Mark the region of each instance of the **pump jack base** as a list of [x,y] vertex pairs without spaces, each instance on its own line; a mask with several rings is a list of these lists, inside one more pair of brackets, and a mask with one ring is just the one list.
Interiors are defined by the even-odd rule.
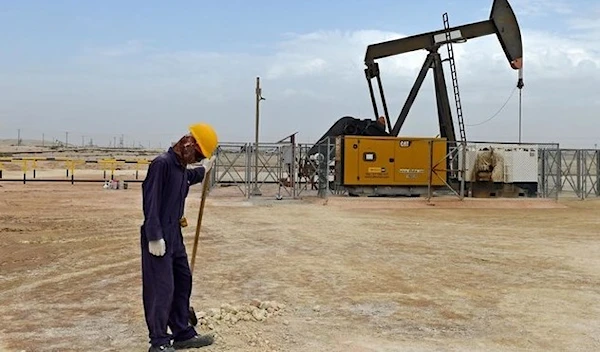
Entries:
[[[383,197],[420,197],[427,196],[429,193],[428,187],[419,186],[415,187],[407,186],[375,186],[371,187],[367,186],[345,186],[349,196],[356,197],[364,196],[369,197],[374,197],[378,196]],[[432,193],[433,193],[439,188],[437,187],[431,187]]]

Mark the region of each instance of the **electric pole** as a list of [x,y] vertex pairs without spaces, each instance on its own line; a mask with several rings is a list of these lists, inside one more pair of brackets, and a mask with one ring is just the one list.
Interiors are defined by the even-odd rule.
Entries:
[[20,129],[18,129],[18,135],[17,142],[17,146],[20,146],[21,140],[20,133]]
[[254,148],[255,162],[255,168],[254,187],[251,194],[255,196],[261,196],[262,194],[259,189],[258,185],[259,165],[258,161],[259,159],[259,110],[260,100],[267,100],[262,97],[262,91],[260,87],[260,79],[258,76],[256,79],[256,87],[255,91],[256,99],[255,124],[255,144]]

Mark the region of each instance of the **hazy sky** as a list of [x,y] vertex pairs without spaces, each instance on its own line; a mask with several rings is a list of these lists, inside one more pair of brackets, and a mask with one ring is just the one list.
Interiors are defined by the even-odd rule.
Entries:
[[[0,138],[15,138],[19,128],[23,139],[65,139],[65,131],[69,131],[69,142],[81,143],[82,135],[104,145],[124,133],[127,145],[134,141],[166,145],[186,132],[188,123],[206,121],[216,126],[221,141],[252,141],[254,137],[254,89],[256,76],[260,76],[265,100],[261,104],[261,140],[273,142],[298,130],[301,142],[314,142],[342,115],[371,119],[373,114],[363,70],[363,57],[368,44],[443,28],[442,14],[448,11],[451,26],[486,20],[493,0],[417,1],[379,0],[348,0],[331,2],[270,0],[254,1],[53,1],[3,0],[0,4]],[[600,142],[600,3],[596,0],[512,0],[524,40],[523,140],[535,142],[559,142],[566,147],[591,147]],[[468,140],[516,141],[518,137],[518,108],[517,71],[511,70],[495,36],[487,36],[454,46],[462,102]],[[420,51],[379,61],[392,119],[397,117],[427,52]],[[430,72],[400,135],[435,136],[438,131],[432,76]],[[452,93],[449,68],[446,64],[448,88]],[[510,97],[503,110],[496,114]],[[446,57],[445,46],[440,52]]]

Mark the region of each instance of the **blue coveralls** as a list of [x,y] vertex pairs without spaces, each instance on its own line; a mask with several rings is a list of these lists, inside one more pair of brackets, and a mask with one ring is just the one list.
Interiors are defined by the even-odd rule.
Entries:
[[[186,340],[196,335],[195,329],[188,324],[189,310],[189,302],[192,286],[192,279],[179,221],[184,213],[185,198],[188,194],[189,186],[202,182],[205,171],[203,167],[188,169],[181,164],[171,147],[168,151],[158,156],[150,163],[146,177],[142,185],[144,222],[141,227],[141,246],[143,293],[143,302],[146,321],[149,332],[150,343],[155,346],[169,343],[171,339],[178,341]],[[148,241],[164,238],[166,245],[166,254],[161,257],[153,256],[148,249]],[[167,333],[167,325],[171,330],[172,335]]]

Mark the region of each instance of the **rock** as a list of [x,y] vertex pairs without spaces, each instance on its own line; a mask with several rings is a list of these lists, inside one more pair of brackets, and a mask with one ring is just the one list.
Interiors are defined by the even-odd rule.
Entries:
[[314,306],[313,309],[315,312],[319,312],[321,309],[322,308],[318,305],[316,306]]
[[230,313],[237,313],[237,309],[233,306],[229,304],[226,303],[221,305],[221,312]]
[[261,321],[265,319],[264,311],[257,309],[252,312],[252,315],[256,320]]

